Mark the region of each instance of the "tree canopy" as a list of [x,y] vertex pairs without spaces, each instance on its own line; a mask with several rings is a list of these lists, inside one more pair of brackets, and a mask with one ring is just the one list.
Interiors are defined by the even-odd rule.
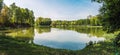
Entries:
[[102,4],[103,4],[103,5],[100,10],[100,14],[102,18],[104,29],[108,31],[108,32],[112,32],[117,31],[120,27],[120,0],[91,0]]
[[101,26],[101,22],[99,16],[91,16],[85,19],[82,19],[70,21],[65,20],[61,21],[63,20],[52,21],[52,24],[50,25],[54,26],[59,25],[63,26],[74,25],[81,25],[88,26],[86,25],[91,26]]
[[3,0],[0,0],[0,11],[1,11],[3,4]]
[[52,22],[50,18],[46,18],[41,17],[37,18],[36,22],[36,26],[50,26]]
[[22,8],[15,5],[17,4],[14,3],[9,6],[11,7],[6,6],[3,2],[3,0],[0,0],[0,12],[1,10],[0,15],[0,23],[1,25],[0,26],[10,26],[14,27],[27,26],[34,26],[34,17],[35,19],[33,11],[26,8]]

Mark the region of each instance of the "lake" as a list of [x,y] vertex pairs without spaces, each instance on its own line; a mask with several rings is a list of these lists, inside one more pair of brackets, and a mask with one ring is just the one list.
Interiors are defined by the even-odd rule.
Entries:
[[102,41],[106,38],[94,36],[89,35],[91,34],[81,33],[71,30],[67,30],[55,28],[51,28],[51,31],[50,32],[38,33],[36,29],[35,32],[35,34],[33,42],[36,44],[41,45],[48,46],[49,47],[63,49],[78,50],[85,48],[88,42],[89,43],[91,41],[95,42]]
[[[92,42],[96,43],[100,41],[104,41],[105,39],[106,38],[102,37],[104,33],[101,28],[72,28],[74,27],[68,28],[56,28],[45,27],[41,28],[25,28],[17,29],[13,29],[12,32],[6,34],[6,35],[11,36],[14,38],[19,39],[20,39],[26,43],[33,43],[33,44],[46,46],[51,48],[60,49],[76,50],[80,50],[85,48],[89,43],[89,42],[93,41]],[[12,30],[7,30],[10,31]]]

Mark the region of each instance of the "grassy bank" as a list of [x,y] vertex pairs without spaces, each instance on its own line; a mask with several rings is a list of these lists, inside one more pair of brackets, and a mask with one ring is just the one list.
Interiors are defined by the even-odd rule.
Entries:
[[[88,29],[83,29],[86,27],[69,28],[71,27],[65,28],[67,27],[63,28],[62,26],[63,29],[74,30],[81,33],[86,33],[94,35],[100,36],[104,34],[105,38],[108,38],[103,42],[95,43],[87,46],[83,49],[81,50],[71,51],[73,50],[57,49],[51,48],[40,45],[37,45],[32,42],[33,41],[33,37],[30,37],[34,35],[34,28],[23,28],[24,30],[26,30],[27,33],[25,35],[25,32],[23,32],[22,33],[22,28],[20,29],[14,29],[14,32],[13,29],[3,30],[5,31],[0,32],[0,55],[116,55],[114,54],[118,55],[117,54],[119,55],[120,53],[120,48],[116,47],[114,43],[113,44],[113,39],[116,37],[112,34],[105,34],[102,30],[101,28],[98,32],[97,29],[98,31],[99,27],[94,30],[93,28],[88,27]],[[47,27],[47,30],[45,27],[39,28],[39,27],[35,29],[38,29],[38,32],[50,32],[50,27]],[[10,36],[5,36],[4,34],[4,37],[1,33],[3,33],[4,32],[12,32],[11,34],[15,36],[16,37]],[[17,33],[20,35],[15,35]]]
[[54,49],[42,46],[39,46],[32,43],[33,44],[27,43],[26,43],[18,38],[19,39],[10,38],[10,36],[0,36],[0,55],[2,54],[9,55],[67,55],[65,54],[72,55],[76,54],[72,52],[74,51],[64,50]]
[[21,40],[23,39],[17,38],[18,39],[12,38],[9,36],[0,36],[0,55],[114,55],[118,53],[120,53],[120,48],[115,47],[112,41],[107,41],[94,44],[86,46],[87,47],[81,50],[72,51],[72,50],[57,49],[55,49],[43,46],[36,45],[32,43],[27,43],[24,41]]

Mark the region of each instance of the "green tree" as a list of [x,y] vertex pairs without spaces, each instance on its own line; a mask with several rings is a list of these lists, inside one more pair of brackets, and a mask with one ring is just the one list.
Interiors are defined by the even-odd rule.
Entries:
[[45,18],[39,17],[36,21],[36,25],[39,26],[50,26],[52,22],[50,18]]
[[17,12],[16,11],[17,5],[16,7],[15,3],[14,3],[10,5],[10,12],[11,10],[10,16],[11,20],[9,21],[12,23],[16,23],[16,17],[17,19],[16,14]]
[[3,6],[3,0],[0,0],[0,12]]
[[[104,30],[107,30],[109,32],[114,32],[119,30],[120,28],[120,0],[92,0],[97,2],[100,3],[104,4],[103,5],[100,10],[100,14],[102,18]],[[115,39],[114,41],[115,45],[116,48],[116,46],[120,47],[120,32]]]
[[120,27],[119,23],[120,25],[120,0],[92,0],[97,2],[100,3],[104,4],[103,5],[100,10],[100,14],[103,19],[103,21],[102,19],[103,23],[104,29],[108,31],[109,32],[113,32],[119,29]]
[[1,9],[0,22],[2,26],[7,26],[9,23],[10,18],[9,17],[10,12],[8,7],[4,4],[3,3],[3,8]]
[[10,19],[11,23],[12,23],[17,26],[34,26],[34,17],[35,19],[33,11],[30,10],[26,8],[24,9],[25,8],[21,8],[15,5],[15,3],[14,3],[10,5],[10,12],[11,10],[10,15],[10,17],[11,21]]

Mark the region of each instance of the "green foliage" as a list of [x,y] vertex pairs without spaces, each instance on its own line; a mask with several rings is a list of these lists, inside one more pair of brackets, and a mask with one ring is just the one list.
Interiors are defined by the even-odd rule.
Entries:
[[44,33],[52,31],[51,30],[51,28],[49,27],[36,27],[36,31],[39,33]]
[[16,6],[14,2],[11,6],[10,4],[11,15],[10,13],[11,17],[10,16],[11,20],[11,23],[22,24],[26,24],[32,26],[34,25],[34,16],[33,11],[30,10],[26,8],[27,9],[21,8]]
[[120,32],[115,39],[114,42],[116,46],[116,47],[120,47]]
[[76,53],[73,53],[73,51],[66,50],[62,50],[50,48],[39,45],[41,46],[39,46],[32,43],[27,43],[25,42],[31,40],[29,37],[29,39],[22,37],[24,38],[12,38],[9,36],[0,36],[0,55],[3,53],[9,55],[66,55],[66,54],[70,55],[74,55]]
[[4,3],[4,5],[1,11],[0,19],[0,23],[3,24],[7,24],[9,20],[9,9]]
[[101,26],[101,18],[100,20],[99,16],[92,16],[86,19],[81,19],[73,21],[65,21],[67,20],[61,21],[62,20],[53,21],[51,25],[54,26],[58,25],[62,26],[75,25],[83,25],[88,26],[86,25],[93,26]]
[[120,0],[92,0],[98,2],[103,4],[103,5],[100,10],[100,14],[103,19],[103,23],[104,29],[108,31],[108,32],[112,32],[117,31],[120,27],[119,23],[120,25]]
[[[58,49],[51,48],[40,45],[38,45],[34,44],[33,39],[34,39],[33,34],[34,36],[34,29],[32,28],[24,28],[20,29],[8,29],[12,31],[8,32],[3,32],[4,34],[8,33],[7,34],[9,33],[14,35],[16,33],[21,35],[10,36],[12,35],[7,36],[5,35],[1,35],[2,32],[0,32],[0,55],[4,54],[11,55],[113,55],[117,54],[119,55],[120,53],[120,48],[114,46],[114,43],[110,40],[111,41],[107,41],[105,40],[104,42],[92,43],[94,42],[87,43],[90,45],[87,45],[84,49],[80,50],[72,51],[73,50]],[[40,31],[40,33],[47,32],[51,31],[49,29],[51,28],[37,28],[36,30]],[[83,32],[86,31],[82,29],[78,29],[83,31],[79,31],[81,33],[87,33],[87,32]],[[88,32],[94,32],[95,31],[95,33],[98,32],[102,33],[99,31],[98,31],[92,30]],[[71,29],[73,28],[68,28]],[[77,29],[75,30],[78,31]],[[74,28],[73,29],[74,31]]]
[[0,0],[0,12],[3,6],[3,0]]
[[24,9],[25,8],[21,8],[15,5],[15,3],[11,4],[10,7],[7,7],[4,3],[3,5],[3,0],[0,0],[1,11],[0,9],[1,12],[0,13],[1,14],[0,17],[0,26],[4,26],[7,27],[5,26],[14,27],[21,27],[26,26],[24,27],[29,26],[34,26],[34,18],[35,18],[33,13],[34,12],[26,8]]
[[[90,45],[89,45],[85,48],[82,50],[80,50],[81,54],[82,54],[89,55],[87,54],[92,55],[117,55],[118,54],[119,55],[120,53],[120,48],[115,47],[113,42],[111,41],[104,41],[106,42],[101,42]],[[78,52],[79,52],[79,51],[78,50]]]
[[[100,14],[103,22],[102,21],[104,29],[105,30],[107,30],[107,32],[112,32],[119,31],[120,27],[120,0],[92,0],[99,3],[102,3],[103,5],[100,10]],[[120,46],[119,43],[120,45],[120,34],[118,34],[114,41],[116,44],[116,45]]]
[[45,18],[39,17],[36,21],[36,26],[50,26],[52,21],[51,20],[50,18]]
[[[89,34],[90,36],[97,36],[97,37],[102,37],[105,34],[107,33],[103,31],[101,26],[98,26],[98,27],[97,26],[67,26],[67,27],[64,27],[64,26],[57,26],[52,28],[59,28],[59,29],[72,30],[78,32],[78,33],[86,33],[86,34]],[[110,38],[107,38],[107,39],[110,39]],[[106,37],[105,37],[106,38]]]

